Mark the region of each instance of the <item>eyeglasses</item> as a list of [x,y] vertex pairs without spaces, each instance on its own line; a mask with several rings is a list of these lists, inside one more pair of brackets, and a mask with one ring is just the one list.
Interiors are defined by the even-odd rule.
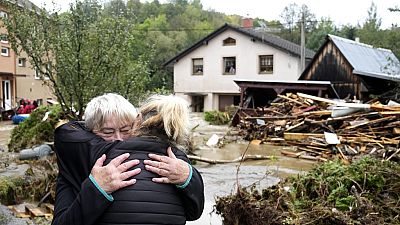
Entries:
[[104,136],[110,137],[111,136],[112,136],[118,132],[123,135],[128,135],[132,129],[133,125],[126,125],[118,129],[105,127],[100,129],[99,132],[100,133]]

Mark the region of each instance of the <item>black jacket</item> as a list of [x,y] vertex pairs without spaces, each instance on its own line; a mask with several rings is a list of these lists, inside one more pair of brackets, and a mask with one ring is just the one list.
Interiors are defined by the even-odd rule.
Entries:
[[[183,189],[178,188],[172,184],[155,183],[151,179],[158,176],[158,175],[148,171],[144,168],[143,160],[149,159],[148,154],[152,153],[160,155],[167,155],[166,151],[170,143],[155,137],[135,137],[123,142],[117,143],[107,154],[107,163],[116,157],[124,153],[130,153],[130,159],[139,159],[141,163],[137,166],[142,169],[141,173],[136,176],[137,182],[133,185],[119,190],[113,193],[114,201],[110,207],[105,212],[97,224],[102,225],[106,224],[110,225],[125,224],[170,224],[177,225],[186,223],[186,217],[190,220],[196,219],[200,217],[203,210],[204,202],[204,198],[198,198],[198,196],[203,196],[204,189],[200,174],[194,170],[189,186]],[[190,163],[185,153],[173,147],[173,151],[176,157]],[[190,193],[196,193],[195,195]]]
[[[88,178],[95,161],[104,153],[106,153],[114,147],[119,145],[124,146],[123,142],[116,142],[110,143],[106,142],[101,138],[88,131],[79,122],[71,122],[57,128],[55,132],[55,150],[58,158],[59,172],[57,183],[55,210],[52,225],[89,225],[94,224],[101,216],[114,202],[110,202],[103,196]],[[204,188],[202,179],[200,174],[193,166],[193,176],[188,186],[183,189],[176,189],[182,201],[186,219],[191,220],[197,219],[201,216],[204,205]],[[139,220],[146,214],[141,213],[134,216]],[[114,199],[119,199],[118,191],[113,193]],[[140,185],[139,179],[133,186]],[[141,172],[147,172],[145,169]],[[101,220],[107,219],[102,217]]]
[[94,157],[91,151],[96,152],[106,151],[118,142],[108,143],[101,138],[86,130],[82,123],[76,122],[70,122],[59,127],[55,131],[55,136],[54,143],[57,156],[57,161],[59,172],[57,179],[55,209],[52,225],[88,225],[93,224],[97,219],[112,202],[109,201],[101,194],[88,177],[93,166],[92,162],[96,160],[90,157]]

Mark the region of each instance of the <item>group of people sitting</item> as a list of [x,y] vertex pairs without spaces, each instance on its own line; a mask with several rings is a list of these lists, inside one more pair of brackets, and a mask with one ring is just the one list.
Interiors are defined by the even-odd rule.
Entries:
[[38,104],[36,100],[35,99],[32,103],[30,100],[26,99],[21,99],[19,102],[19,106],[17,110],[17,114],[29,114],[35,109],[38,107]]
[[19,105],[18,107],[15,111],[16,114],[11,117],[11,121],[12,120],[14,124],[18,124],[22,122],[28,118],[32,111],[36,109],[38,106],[38,105],[37,101],[30,102],[32,101],[26,99],[22,99],[19,101]]

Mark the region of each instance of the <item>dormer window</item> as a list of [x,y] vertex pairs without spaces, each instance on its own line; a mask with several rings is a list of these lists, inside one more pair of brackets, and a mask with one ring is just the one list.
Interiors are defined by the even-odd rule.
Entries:
[[226,46],[232,46],[236,45],[236,40],[230,37],[229,37],[224,40],[223,41],[223,45]]

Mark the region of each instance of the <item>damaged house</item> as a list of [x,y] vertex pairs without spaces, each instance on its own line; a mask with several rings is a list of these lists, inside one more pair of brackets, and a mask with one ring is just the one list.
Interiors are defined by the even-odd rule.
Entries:
[[380,95],[394,88],[400,81],[400,63],[391,50],[379,48],[374,48],[373,46],[332,35],[327,35],[325,42],[318,51],[311,62],[306,68],[298,80],[330,81],[340,98],[353,97],[358,99],[365,100],[371,97],[371,95]]

